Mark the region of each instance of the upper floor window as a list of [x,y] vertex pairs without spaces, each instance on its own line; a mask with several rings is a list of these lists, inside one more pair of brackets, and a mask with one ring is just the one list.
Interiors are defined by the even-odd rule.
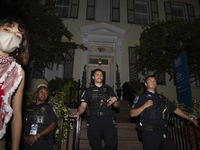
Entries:
[[185,20],[183,21],[187,21],[188,20],[191,24],[195,19],[194,9],[192,4],[187,4],[183,5],[173,4],[170,2],[164,2],[165,11],[166,21],[175,19],[176,18]]
[[144,24],[149,24],[149,5],[147,1],[135,1],[135,23],[138,24],[142,24],[146,25]]
[[186,20],[185,11],[184,6],[182,5],[172,5],[172,11],[173,19],[177,18],[178,19]]
[[56,5],[56,15],[57,13],[58,17],[63,18],[72,18],[77,19],[78,17],[79,4],[79,0],[56,0],[55,7]]
[[120,21],[120,17],[119,10],[120,6],[119,1],[121,0],[88,0],[87,3],[87,10],[86,19],[89,20],[103,21],[110,22],[110,21],[114,22],[118,22]]
[[[157,21],[158,17],[159,19],[158,11],[157,0],[145,1],[147,0],[127,0],[127,17],[128,23],[138,24],[145,25],[149,24],[150,22],[151,21]],[[151,20],[150,19],[151,17]]]

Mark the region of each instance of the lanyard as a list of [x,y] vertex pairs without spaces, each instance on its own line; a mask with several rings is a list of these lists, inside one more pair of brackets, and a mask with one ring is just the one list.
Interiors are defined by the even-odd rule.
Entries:
[[34,123],[36,123],[38,113],[41,107],[38,107],[37,111],[35,111],[36,107],[34,107],[33,115],[34,119]]

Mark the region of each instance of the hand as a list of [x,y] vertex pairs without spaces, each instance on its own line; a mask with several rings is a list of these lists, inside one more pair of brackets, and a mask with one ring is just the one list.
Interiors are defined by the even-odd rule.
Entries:
[[200,128],[199,123],[196,119],[192,119],[192,121],[198,128],[199,126]]
[[107,105],[108,106],[112,105],[113,103],[117,102],[117,101],[116,97],[111,97],[108,99],[109,101]]
[[78,121],[80,117],[80,115],[78,114],[76,114],[72,117],[78,118],[76,120]]
[[34,136],[35,135],[32,135],[28,136],[26,143],[30,145],[32,145],[37,141]]
[[153,101],[151,100],[149,100],[145,102],[144,107],[147,108],[151,106],[153,106]]

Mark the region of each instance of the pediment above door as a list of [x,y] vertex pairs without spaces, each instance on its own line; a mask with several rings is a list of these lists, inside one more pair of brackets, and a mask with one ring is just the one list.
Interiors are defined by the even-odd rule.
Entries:
[[124,30],[115,26],[109,24],[104,22],[100,22],[102,23],[97,23],[85,26],[80,27],[80,29],[81,33],[85,35],[85,34],[90,35],[102,35],[111,36],[124,37],[126,33],[126,30]]

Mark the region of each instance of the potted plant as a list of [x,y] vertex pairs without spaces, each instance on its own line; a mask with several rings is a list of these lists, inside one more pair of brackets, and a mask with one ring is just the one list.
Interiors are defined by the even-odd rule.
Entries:
[[121,85],[121,81],[119,69],[118,64],[116,64],[116,83],[115,81],[116,87],[117,95],[120,100],[121,97],[121,90],[122,92]]

